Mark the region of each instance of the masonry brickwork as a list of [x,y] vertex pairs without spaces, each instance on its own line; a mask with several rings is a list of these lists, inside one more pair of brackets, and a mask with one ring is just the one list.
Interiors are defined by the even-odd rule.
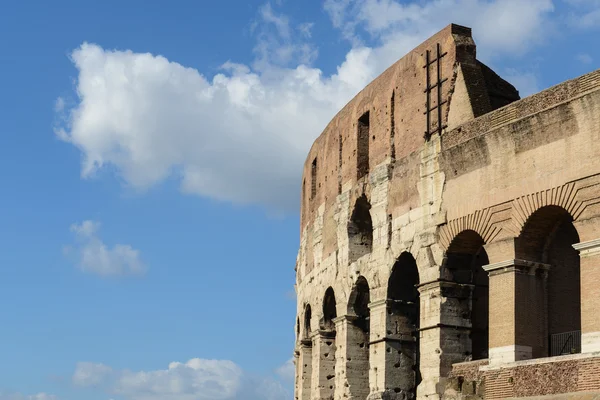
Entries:
[[356,399],[360,400],[501,398],[551,395],[593,399],[600,386],[600,233],[600,69],[521,100],[515,88],[478,60],[470,28],[451,24],[407,54],[366,87],[335,116],[312,146],[304,166],[301,201],[301,241],[296,265],[297,321],[295,400]]

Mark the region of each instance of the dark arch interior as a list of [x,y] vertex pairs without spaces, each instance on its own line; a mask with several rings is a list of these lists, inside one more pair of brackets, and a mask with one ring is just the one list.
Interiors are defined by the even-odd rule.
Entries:
[[347,325],[348,345],[348,354],[350,355],[347,359],[347,375],[346,373],[348,392],[350,398],[360,400],[366,400],[369,394],[369,388],[370,352],[369,348],[370,314],[369,306],[370,298],[369,286],[367,280],[361,276],[357,280],[351,291],[349,299],[349,314],[357,318],[351,319],[352,323]]
[[484,248],[484,241],[479,234],[472,230],[468,230],[460,233],[452,242],[447,252],[446,269],[449,274],[450,281],[464,285],[471,285],[472,290],[458,290],[455,297],[461,314],[466,316],[471,321],[471,329],[469,333],[469,340],[461,343],[462,353],[466,360],[471,359],[475,360],[488,358],[489,336],[489,277],[487,272],[483,270],[483,266],[489,264],[489,260]]
[[330,286],[326,291],[323,304],[323,329],[330,331],[335,331],[335,325],[333,321],[337,316],[335,295],[333,290]]
[[[388,284],[387,296],[388,300],[389,327],[388,332],[391,338],[398,339],[396,352],[391,352],[399,359],[394,361],[399,365],[412,365],[409,370],[399,370],[399,374],[412,374],[413,379],[408,380],[404,379],[400,380],[398,390],[408,392],[412,396],[416,396],[416,389],[421,380],[420,367],[419,340],[420,304],[418,287],[419,281],[419,275],[416,261],[410,253],[405,252],[401,254],[393,267]],[[409,360],[403,360],[406,356]]]
[[370,213],[371,206],[364,194],[357,199],[348,225],[349,249],[349,254],[350,262],[355,261],[362,256],[371,252],[373,239],[373,230],[372,219]]
[[311,320],[312,316],[311,307],[308,303],[305,308],[304,317],[304,334],[305,338],[308,338],[311,332]]
[[357,318],[354,324],[362,329],[364,333],[369,333],[369,326],[370,312],[368,307],[370,300],[369,285],[365,278],[361,276],[357,280],[352,292],[350,299],[351,299],[352,310]]
[[521,233],[516,242],[516,249],[519,257],[527,260],[549,264],[549,268],[546,287],[548,351],[541,354],[553,356],[571,352],[580,352],[581,310],[580,275],[580,260],[578,252],[573,248],[573,244],[579,243],[580,239],[570,214],[562,208],[557,206],[545,206],[533,213],[527,221]]

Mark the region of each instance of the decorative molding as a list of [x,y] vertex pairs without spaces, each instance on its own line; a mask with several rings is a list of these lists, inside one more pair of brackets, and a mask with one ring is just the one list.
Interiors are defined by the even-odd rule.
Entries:
[[600,70],[597,70],[578,79],[577,85],[580,93],[588,92],[600,86]]
[[[439,241],[444,250],[448,249],[455,238],[463,231],[470,230],[477,232],[483,239],[485,243],[489,243],[501,236],[519,237],[528,220],[537,210],[547,206],[557,206],[566,210],[572,217],[574,221],[578,220],[587,209],[591,206],[600,204],[600,174],[596,174],[577,181],[573,181],[560,186],[524,195],[507,202],[496,205],[450,221],[440,227],[439,234]],[[584,218],[588,218],[587,214]]]
[[506,124],[515,120],[518,118],[518,113],[517,108],[513,105],[508,105],[492,114],[490,121],[490,130],[491,130]]
[[379,300],[373,301],[368,304],[368,308],[371,310],[373,310],[383,305],[386,306],[387,306],[387,299],[383,299]]
[[499,262],[482,266],[482,267],[486,272],[490,272],[505,269],[510,269],[511,267],[524,268],[535,270],[539,269],[546,270],[550,270],[550,265],[544,263],[534,262],[521,259],[511,259]]
[[585,257],[595,255],[600,253],[600,239],[597,239],[589,241],[580,243],[573,244],[573,248],[579,252],[581,257]]

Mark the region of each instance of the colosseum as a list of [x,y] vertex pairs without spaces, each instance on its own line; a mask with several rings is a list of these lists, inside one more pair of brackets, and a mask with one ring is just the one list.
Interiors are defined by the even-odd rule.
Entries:
[[352,399],[486,399],[536,397],[592,399],[600,394],[600,69],[521,100],[517,90],[476,58],[476,48],[469,28],[451,24],[408,53],[367,86],[337,114],[314,143],[304,164],[301,201],[301,242],[296,264],[297,308],[295,358],[295,400]]

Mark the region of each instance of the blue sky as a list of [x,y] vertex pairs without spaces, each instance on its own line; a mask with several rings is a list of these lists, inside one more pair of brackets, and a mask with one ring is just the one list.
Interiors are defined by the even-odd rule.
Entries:
[[453,21],[473,27],[480,58],[527,95],[598,68],[600,64],[600,0],[449,0],[402,2],[392,0],[244,1],[197,2],[193,1],[74,1],[4,1],[0,7],[0,113],[2,120],[0,222],[0,324],[0,400],[120,400],[291,399],[291,358],[294,342],[295,301],[293,294],[295,258],[299,242],[298,207],[301,165],[312,142],[339,108],[380,72],[428,36]]

